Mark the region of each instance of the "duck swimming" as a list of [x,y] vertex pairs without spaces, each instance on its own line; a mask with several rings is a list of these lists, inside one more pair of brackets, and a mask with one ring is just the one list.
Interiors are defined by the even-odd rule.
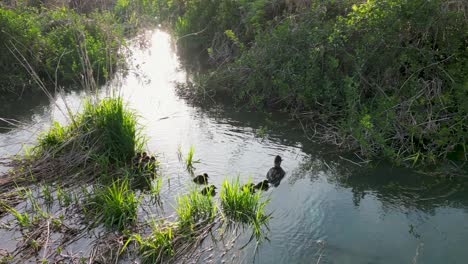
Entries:
[[215,196],[216,194],[215,188],[216,190],[217,188],[217,187],[213,185],[209,185],[211,186],[208,186],[202,189],[201,192],[202,195],[206,195],[210,194],[211,196]]
[[268,172],[266,176],[267,179],[269,183],[271,183],[275,186],[279,185],[279,183],[285,175],[285,172],[281,167],[282,158],[280,156],[276,156],[274,162],[274,167],[271,168]]
[[208,182],[208,174],[206,173],[202,174],[204,175],[199,175],[193,178],[193,181],[198,184],[207,184]]
[[265,191],[269,189],[269,184],[268,180],[263,180],[265,181],[259,182],[257,185],[256,184],[254,188],[258,190],[263,190]]

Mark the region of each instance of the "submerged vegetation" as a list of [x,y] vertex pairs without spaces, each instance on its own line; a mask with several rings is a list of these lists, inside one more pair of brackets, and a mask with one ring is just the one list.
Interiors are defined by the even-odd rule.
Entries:
[[[227,0],[203,2],[195,1],[162,1],[161,19],[178,37],[178,49],[188,67],[202,66],[201,73],[194,73],[194,83],[183,91],[201,100],[206,96],[231,97],[237,105],[255,109],[279,109],[287,111],[302,122],[306,133],[321,135],[321,139],[359,152],[370,158],[383,157],[403,165],[414,166],[447,163],[460,167],[467,162],[468,112],[467,45],[468,5],[460,1],[389,0],[381,1],[262,1],[237,1]],[[203,54],[198,59],[192,54]]]

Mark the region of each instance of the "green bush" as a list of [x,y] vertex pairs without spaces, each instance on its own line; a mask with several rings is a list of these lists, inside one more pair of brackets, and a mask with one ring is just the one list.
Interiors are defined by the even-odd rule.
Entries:
[[[115,67],[122,61],[118,51],[123,42],[123,27],[118,23],[115,15],[107,11],[94,12],[86,15],[81,15],[70,9],[66,8],[51,9],[24,7],[10,9],[0,6],[0,49],[4,52],[0,53],[0,92],[13,91],[18,87],[32,87],[36,86],[31,77],[31,69],[35,71],[46,84],[58,83],[60,85],[76,83],[81,84],[84,76],[92,77],[100,82],[110,79]],[[25,63],[29,64],[28,70],[24,68]]]
[[[327,1],[320,3],[312,3],[309,8],[291,13],[279,5],[273,16],[266,15],[272,5],[257,1],[240,1],[224,14],[221,7],[232,4],[231,1],[217,1],[206,6],[197,1],[189,1],[178,16],[174,28],[178,36],[198,32],[179,41],[179,49],[184,50],[190,45],[202,52],[206,49],[211,61],[211,69],[207,73],[195,74],[196,87],[205,94],[228,95],[238,103],[256,108],[283,109],[300,116],[333,125],[329,128],[348,138],[347,145],[354,146],[369,157],[386,157],[397,162],[411,165],[436,163],[454,157],[466,161],[467,123],[468,78],[466,74],[468,27],[463,13],[449,8],[446,1],[402,0],[368,1],[361,3],[357,1]],[[216,54],[226,54],[221,61]],[[247,12],[246,6],[256,6]],[[228,49],[221,53],[227,44]],[[220,41],[221,34],[225,39]]]

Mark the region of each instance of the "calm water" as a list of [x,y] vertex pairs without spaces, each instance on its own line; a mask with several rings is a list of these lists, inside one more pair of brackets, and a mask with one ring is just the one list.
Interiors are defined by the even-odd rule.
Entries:
[[[163,174],[170,181],[164,181],[163,194],[165,213],[170,214],[175,195],[186,192],[192,184],[177,155],[178,146],[186,154],[191,144],[195,147],[195,158],[201,161],[196,167],[196,173],[207,172],[218,187],[225,178],[240,177],[241,181],[247,181],[251,177],[255,182],[263,180],[276,155],[282,155],[286,177],[277,188],[270,189],[266,194],[272,199],[266,210],[273,214],[267,235],[270,241],[262,243],[255,252],[255,242],[240,250],[251,234],[244,234],[232,245],[217,245],[200,262],[230,263],[468,263],[468,182],[461,180],[451,180],[423,177],[411,171],[380,164],[365,169],[357,167],[339,157],[339,152],[331,146],[315,144],[305,139],[300,128],[288,119],[287,115],[276,113],[269,115],[214,106],[194,107],[175,94],[175,81],[183,81],[187,77],[181,70],[167,34],[158,31],[147,34],[149,47],[140,49],[136,40],[132,55],[133,70],[108,86],[122,94],[130,106],[138,112],[145,133],[148,137],[147,149],[158,154],[163,164]],[[0,121],[0,156],[20,153],[23,144],[33,144],[38,133],[48,127],[52,120],[67,121],[61,110],[65,100],[74,111],[80,109],[84,93],[79,91],[68,91],[58,94],[54,100],[38,95],[18,99],[0,98],[0,117],[17,120],[14,125]],[[2,241],[0,248],[8,247],[8,242]],[[78,245],[77,250],[83,249],[83,245]],[[230,249],[223,255],[226,246]],[[266,131],[264,136],[258,131]]]

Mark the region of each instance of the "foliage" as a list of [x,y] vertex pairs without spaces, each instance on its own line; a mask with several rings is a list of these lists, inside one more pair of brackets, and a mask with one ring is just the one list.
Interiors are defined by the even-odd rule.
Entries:
[[120,0],[87,1],[77,0],[71,1],[67,4],[47,0],[45,1],[21,1],[11,5],[6,4],[0,4],[0,47],[3,51],[0,55],[0,93],[15,92],[20,88],[32,89],[35,85],[31,80],[32,70],[37,73],[39,78],[48,85],[62,85],[81,84],[86,76],[90,76],[101,82],[107,81],[115,71],[116,67],[123,63],[122,56],[119,52],[124,40],[124,36],[136,35],[142,28],[153,24],[160,5],[157,0],[140,0],[134,1]]
[[1,91],[5,91],[11,87],[22,86],[30,82],[31,69],[35,71],[41,79],[48,83],[57,83],[61,84],[80,83],[82,80],[80,76],[91,72],[94,78],[100,81],[108,80],[113,69],[120,60],[118,50],[123,40],[122,30],[112,14],[107,12],[93,13],[85,17],[67,8],[56,9],[45,11],[33,8],[25,8],[7,9],[0,6],[0,48],[5,51],[0,56],[0,68],[2,72]]
[[172,10],[180,10],[172,21],[172,27],[179,38],[178,46],[182,56],[193,59],[190,54],[206,52],[210,62],[208,70],[194,76],[194,91],[204,95],[229,96],[237,103],[255,108],[280,109],[289,111],[297,117],[328,125],[328,133],[338,133],[345,141],[340,144],[355,148],[369,157],[384,157],[406,165],[435,164],[450,159],[467,161],[467,119],[468,81],[466,73],[468,28],[463,12],[452,9],[445,0],[427,1],[422,0],[408,1],[401,0],[367,1],[337,1],[311,2],[309,8],[298,10],[289,9],[279,1],[233,1],[225,0],[205,5],[198,1],[186,1],[186,6],[172,0]]

